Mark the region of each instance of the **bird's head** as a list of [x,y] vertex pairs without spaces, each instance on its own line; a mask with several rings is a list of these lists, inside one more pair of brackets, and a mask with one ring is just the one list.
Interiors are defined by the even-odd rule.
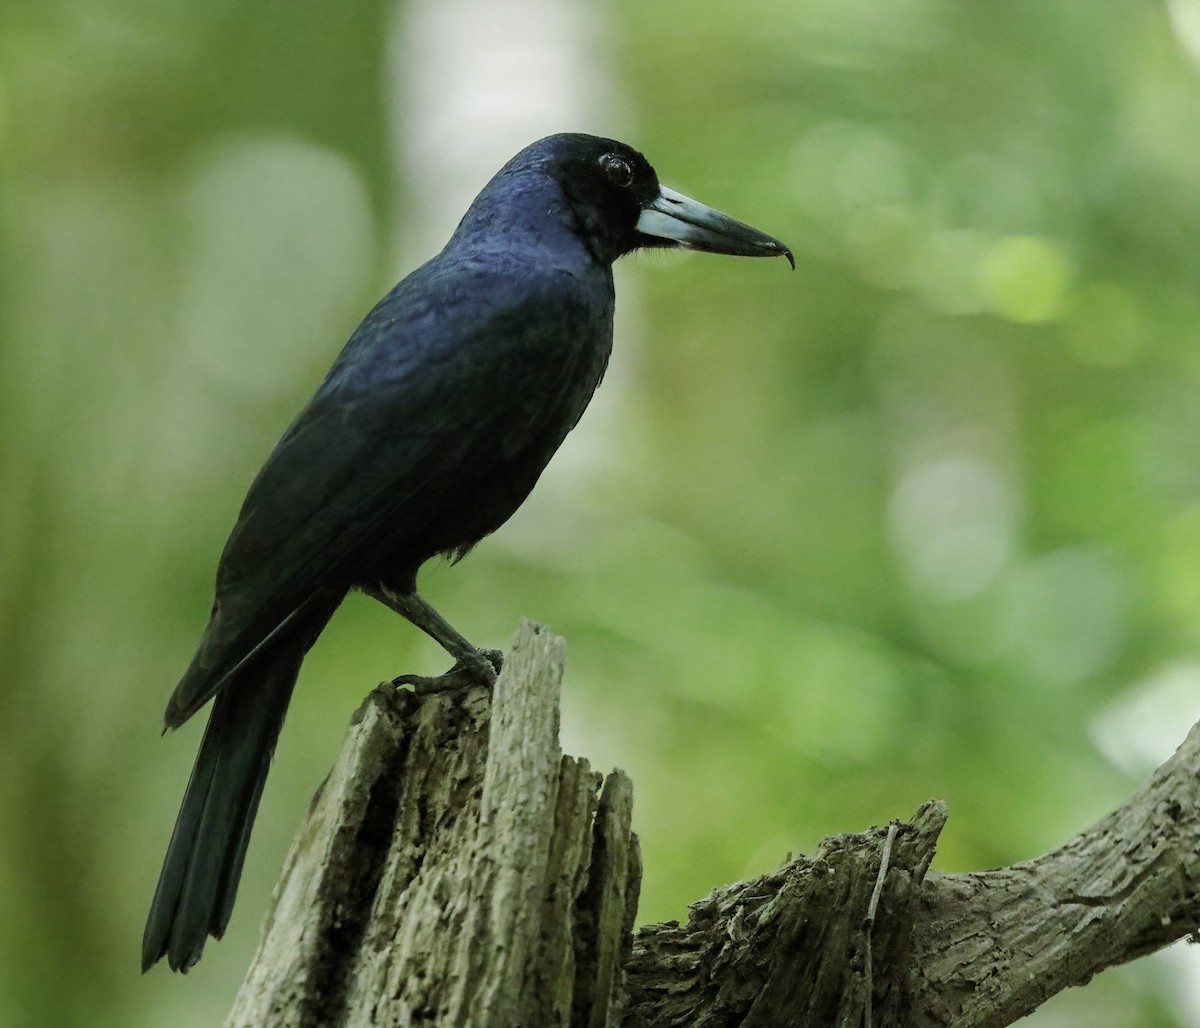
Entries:
[[594,256],[609,263],[638,248],[682,248],[742,256],[785,256],[795,266],[790,249],[782,242],[660,184],[654,169],[642,154],[625,143],[600,137],[574,133],[549,136],[529,146],[514,158],[502,173],[534,171],[554,177],[574,216],[577,228]]
[[548,138],[556,144],[562,188],[594,249],[609,261],[638,248],[683,248],[743,256],[786,256],[795,267],[790,249],[780,241],[660,184],[654,169],[641,153],[622,142],[588,135],[572,134]]

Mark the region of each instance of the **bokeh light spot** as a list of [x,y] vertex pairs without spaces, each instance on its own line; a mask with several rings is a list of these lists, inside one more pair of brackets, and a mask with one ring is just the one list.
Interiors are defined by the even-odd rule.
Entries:
[[889,511],[893,540],[917,591],[941,599],[961,599],[976,593],[995,578],[1012,551],[1016,505],[1007,479],[992,465],[978,458],[958,456],[918,464],[903,475],[893,494]]
[[298,373],[310,375],[304,358],[327,354],[331,339],[346,335],[374,252],[372,214],[362,176],[346,158],[300,139],[275,137],[234,138],[224,140],[195,170],[188,194],[192,235],[191,262],[187,272],[179,327],[196,362],[242,389],[278,390]]
[[1032,323],[1055,320],[1063,311],[1072,275],[1071,262],[1060,246],[1043,237],[1025,236],[1009,236],[996,241],[985,254],[980,269],[980,287],[989,309],[1013,322]]
[[1178,661],[1159,668],[1121,693],[1094,717],[1089,732],[1099,748],[1112,763],[1129,775],[1142,776],[1166,760],[1180,743],[1186,726],[1200,717],[1200,664],[1195,661]]
[[1123,642],[1127,621],[1126,587],[1120,573],[1109,558],[1094,550],[1072,547],[1038,557],[1015,569],[1003,582],[999,630],[1003,646],[1022,674],[1044,685],[1064,686],[1106,670]]

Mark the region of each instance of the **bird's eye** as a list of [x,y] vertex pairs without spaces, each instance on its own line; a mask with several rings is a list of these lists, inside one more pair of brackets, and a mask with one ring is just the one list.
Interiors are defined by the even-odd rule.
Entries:
[[629,163],[624,158],[612,153],[601,156],[600,163],[611,182],[622,188],[628,187],[633,182],[633,172]]

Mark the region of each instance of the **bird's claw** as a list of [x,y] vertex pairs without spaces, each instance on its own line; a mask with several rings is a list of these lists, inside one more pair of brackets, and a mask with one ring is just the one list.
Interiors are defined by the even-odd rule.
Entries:
[[476,686],[493,687],[503,663],[503,652],[498,650],[477,650],[472,657],[464,657],[446,672],[438,676],[402,675],[392,680],[391,685],[398,687],[408,686],[418,695],[427,695],[440,692],[456,691]]

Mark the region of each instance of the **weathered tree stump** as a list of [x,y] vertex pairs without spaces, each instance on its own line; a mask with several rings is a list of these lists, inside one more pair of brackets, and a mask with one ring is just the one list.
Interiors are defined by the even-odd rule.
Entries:
[[563,641],[527,621],[518,633],[492,697],[483,689],[421,697],[384,685],[374,691],[356,713],[343,752],[317,796],[287,858],[260,946],[226,1025],[235,1026],[495,1025],[602,1025],[615,1023],[640,877],[637,843],[629,830],[633,796],[628,778],[616,771],[603,780],[584,761],[562,756],[558,740]]
[[518,632],[493,696],[481,689],[420,697],[382,685],[359,708],[337,763],[316,798],[286,861],[260,946],[228,1020],[228,1026],[568,1026],[869,1026],[994,1026],[1009,1025],[1067,986],[1083,984],[1105,967],[1135,958],[1200,929],[1200,726],[1140,790],[1108,818],[1042,858],[995,871],[949,876],[928,870],[947,811],[938,800],[924,805],[910,822],[827,839],[812,857],[798,857],[763,877],[721,888],[693,905],[688,923],[645,926],[631,934],[641,869],[631,828],[632,786],[619,770],[603,779],[557,746],[563,641],[526,621]]

